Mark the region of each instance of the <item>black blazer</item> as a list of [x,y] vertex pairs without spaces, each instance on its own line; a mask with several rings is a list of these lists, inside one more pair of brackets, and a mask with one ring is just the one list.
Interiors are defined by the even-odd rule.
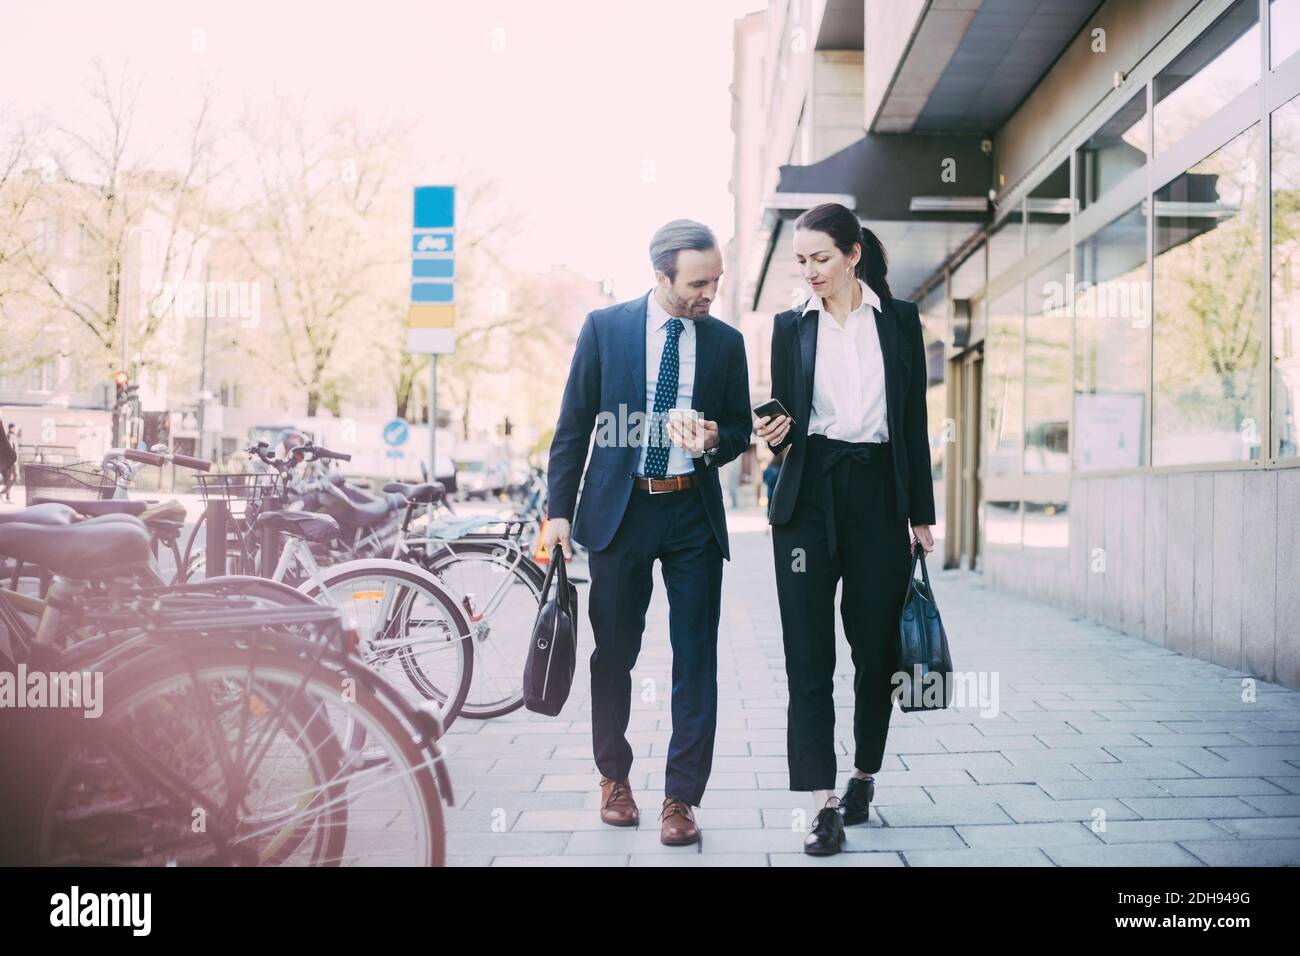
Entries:
[[[931,525],[936,522],[926,410],[927,366],[918,308],[914,302],[892,298],[883,300],[883,312],[874,312],[885,370],[887,418],[900,518],[909,518],[911,525]],[[796,420],[782,444],[770,447],[776,454],[788,448],[769,507],[769,522],[774,525],[786,524],[791,518],[801,482],[811,409],[819,316],[814,297],[802,308],[779,313],[774,318],[771,361],[772,396],[780,401]]]

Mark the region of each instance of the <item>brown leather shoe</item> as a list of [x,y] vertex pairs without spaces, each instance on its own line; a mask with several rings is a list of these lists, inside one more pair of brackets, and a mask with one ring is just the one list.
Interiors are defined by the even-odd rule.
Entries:
[[700,832],[695,822],[691,806],[677,798],[665,798],[660,818],[661,822],[661,844],[677,846],[697,843],[700,837]]
[[621,782],[602,777],[600,781],[602,796],[600,814],[604,823],[616,826],[636,826],[639,822],[639,810],[633,797],[629,782],[625,777]]

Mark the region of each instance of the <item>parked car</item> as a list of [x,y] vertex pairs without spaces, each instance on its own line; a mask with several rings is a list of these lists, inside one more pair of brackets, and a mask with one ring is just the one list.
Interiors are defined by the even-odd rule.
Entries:
[[491,491],[489,470],[485,461],[471,459],[465,459],[456,461],[456,483],[459,493],[466,499],[481,498],[485,500]]

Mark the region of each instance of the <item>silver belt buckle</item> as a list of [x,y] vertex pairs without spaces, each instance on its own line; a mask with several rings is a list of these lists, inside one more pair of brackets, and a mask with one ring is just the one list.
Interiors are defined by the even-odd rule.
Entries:
[[659,480],[667,480],[666,478],[662,479],[658,479],[647,476],[648,485],[647,490],[651,495],[663,493],[668,493],[674,489],[662,489],[658,491],[655,491],[653,485],[654,481]]

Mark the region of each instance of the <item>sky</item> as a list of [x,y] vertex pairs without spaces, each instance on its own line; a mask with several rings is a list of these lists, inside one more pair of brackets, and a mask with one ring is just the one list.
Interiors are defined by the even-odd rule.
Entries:
[[138,117],[139,134],[160,150],[179,149],[205,80],[215,89],[214,120],[230,126],[246,102],[275,90],[302,98],[323,115],[339,107],[356,107],[367,120],[412,122],[426,182],[444,182],[446,156],[498,179],[518,218],[518,265],[531,271],[562,263],[594,279],[609,278],[618,299],[639,295],[654,282],[646,251],[654,229],[673,217],[702,220],[725,242],[732,235],[730,96],[734,20],[765,6],[762,0],[666,0],[637,4],[620,0],[533,0],[529,2],[372,1],[344,4],[234,0],[136,0],[118,5],[86,0],[0,1],[5,27],[0,34],[0,109],[20,117],[41,114],[66,125],[93,115],[86,94],[93,58],[100,57],[114,76],[124,64],[143,81]]

